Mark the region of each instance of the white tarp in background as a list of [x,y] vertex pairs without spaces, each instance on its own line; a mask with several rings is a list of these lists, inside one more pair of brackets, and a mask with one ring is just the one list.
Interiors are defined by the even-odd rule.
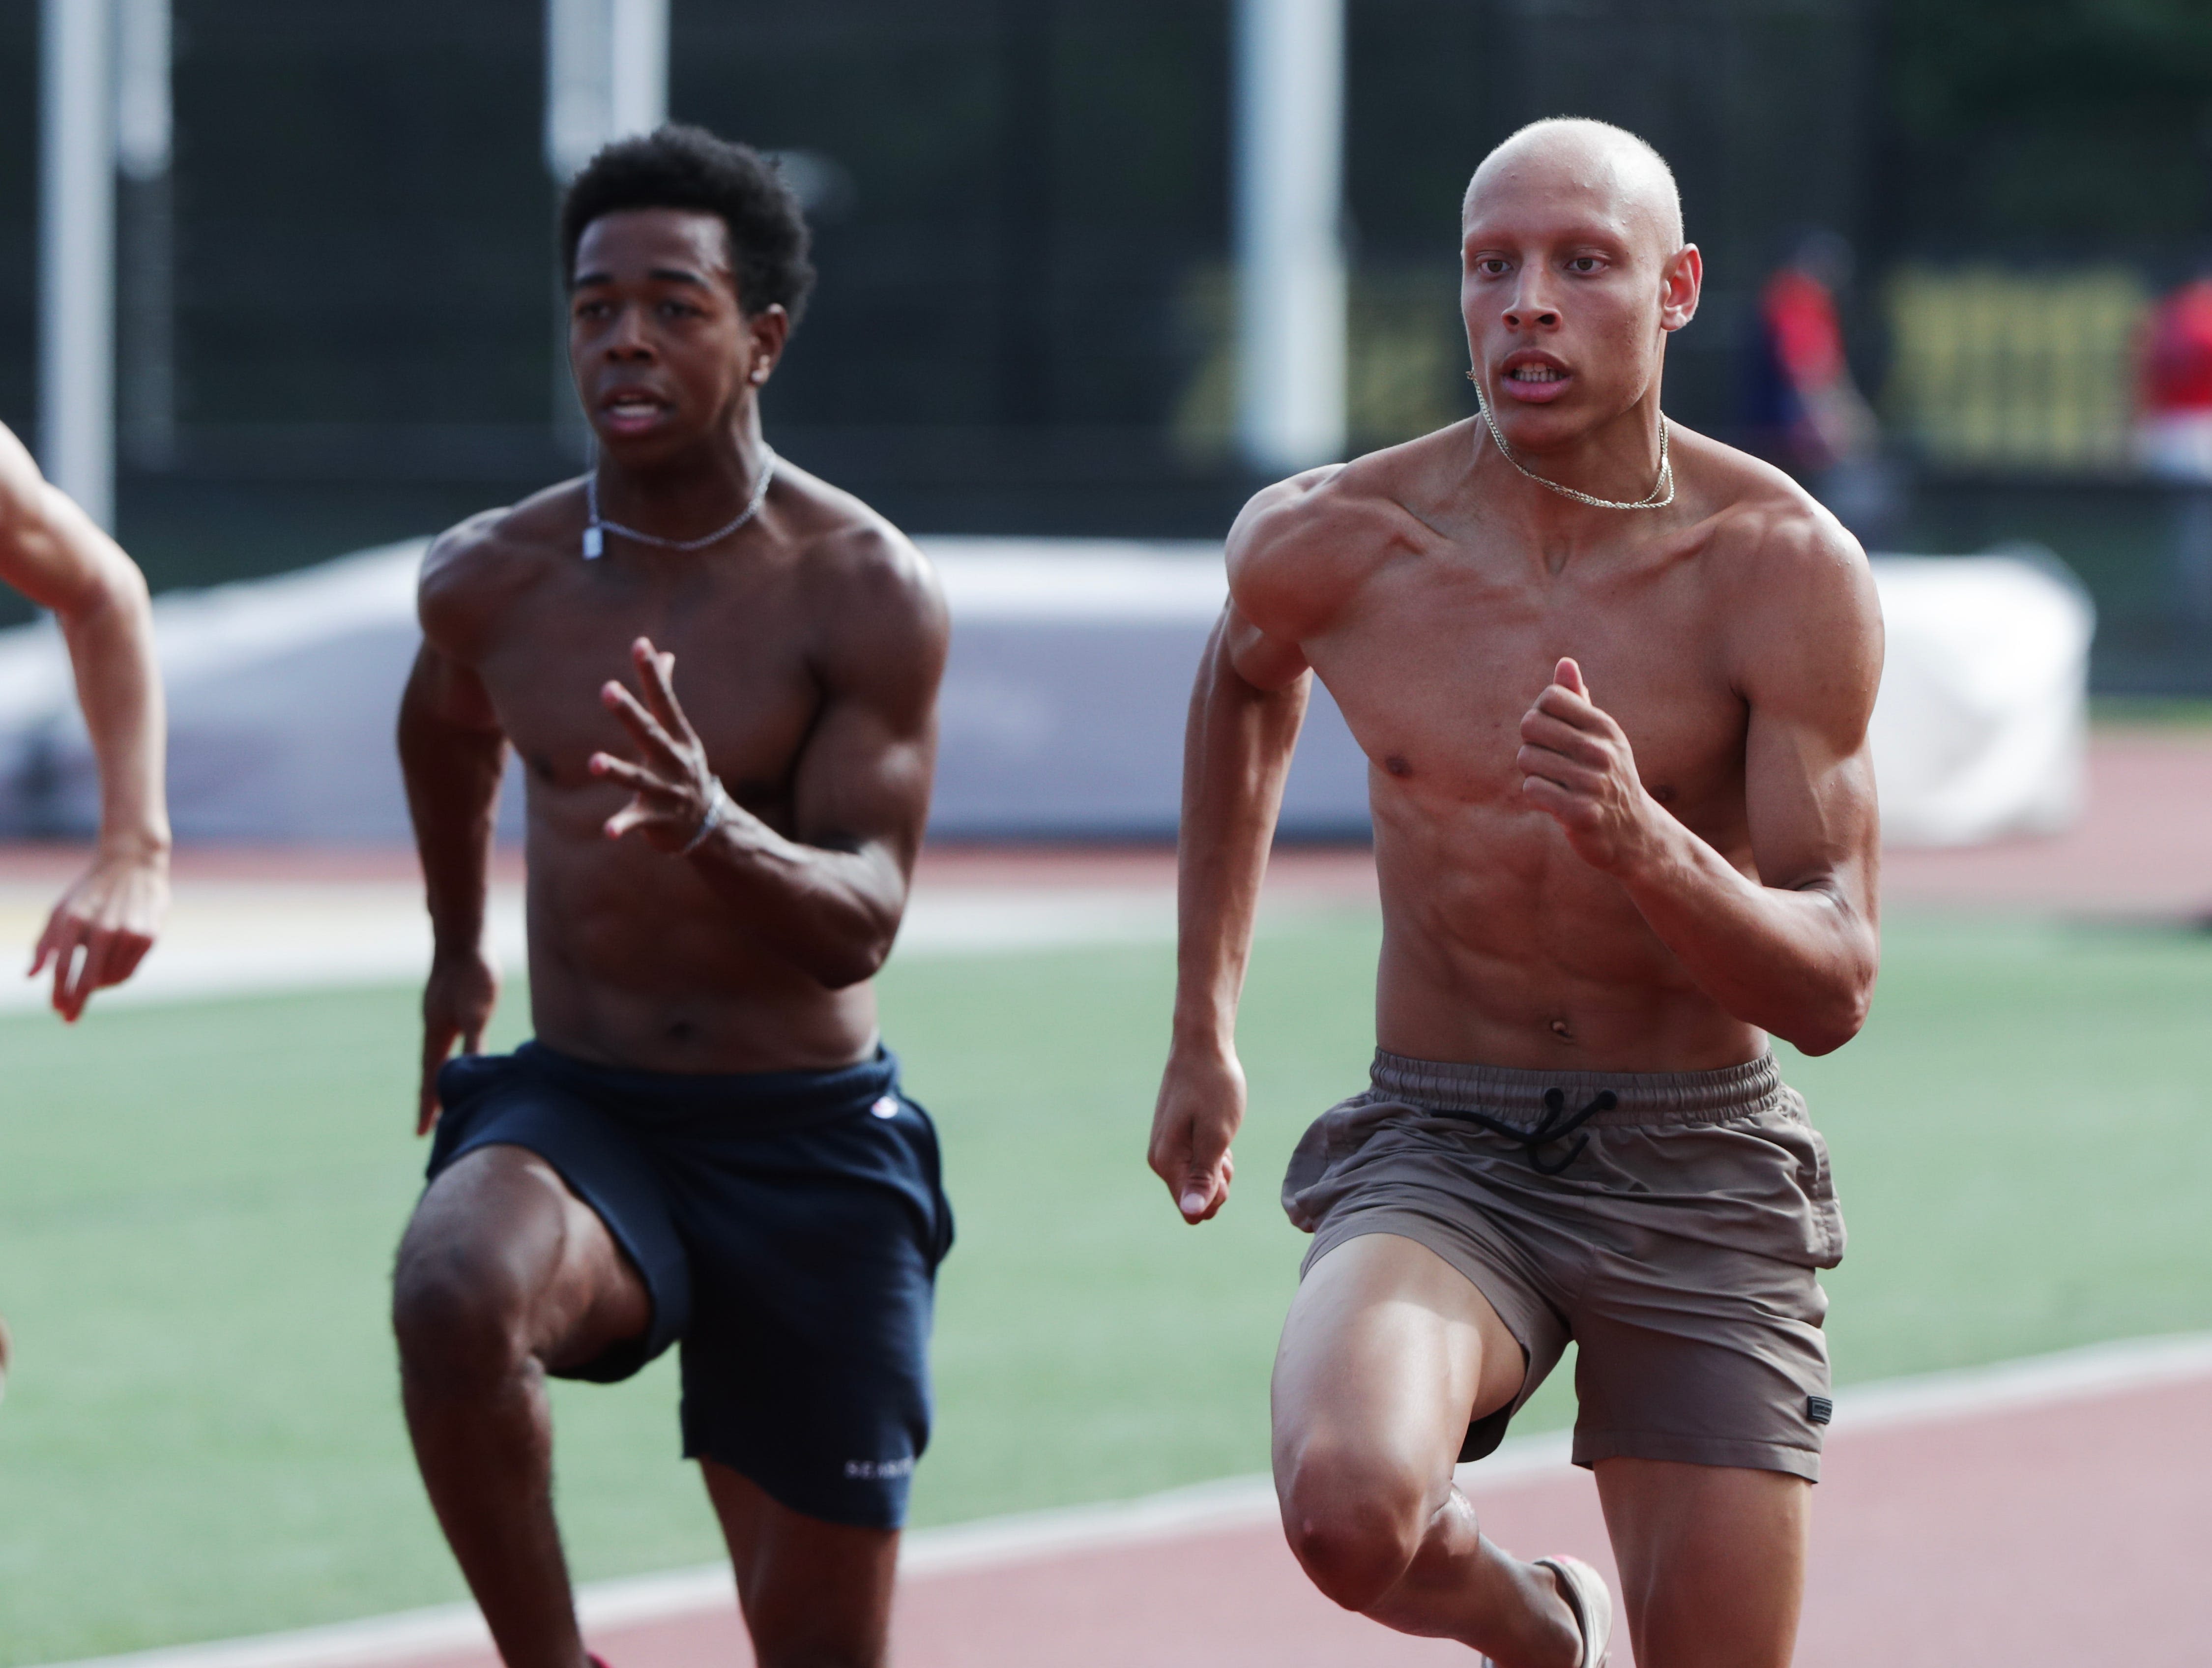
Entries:
[[[1218,545],[1082,540],[924,539],[945,580],[954,622],[932,833],[945,837],[1131,837],[1170,834],[1176,820],[1184,711],[1198,654],[1224,594]],[[411,602],[420,541],[371,551],[269,580],[163,596],[155,622],[170,701],[172,813],[181,839],[402,843],[409,833],[392,738],[397,701],[417,639]],[[2079,587],[2048,557],[1878,559],[1890,654],[1874,727],[1887,837],[1893,843],[1956,844],[2063,826],[2081,795],[2090,612]],[[96,785],[58,636],[44,624],[0,633],[0,835],[80,833],[92,826]],[[1293,837],[1358,836],[1367,828],[1365,762],[1325,691],[1316,691],[1285,802],[1284,831]],[[505,834],[519,833],[520,779],[511,772],[501,822]],[[578,672],[586,698],[614,667]]]
[[1870,731],[1887,843],[1900,846],[1967,846],[2008,835],[2057,832],[2079,814],[2085,787],[2087,669],[2095,614],[2080,582],[2048,552],[2029,551],[1970,557],[1884,557],[1875,563],[1887,635],[1885,672]]

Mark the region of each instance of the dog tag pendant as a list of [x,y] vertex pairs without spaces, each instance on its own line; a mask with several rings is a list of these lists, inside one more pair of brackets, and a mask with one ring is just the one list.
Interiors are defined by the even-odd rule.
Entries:
[[586,527],[582,538],[582,555],[585,560],[596,560],[603,554],[603,532],[601,527],[595,522]]

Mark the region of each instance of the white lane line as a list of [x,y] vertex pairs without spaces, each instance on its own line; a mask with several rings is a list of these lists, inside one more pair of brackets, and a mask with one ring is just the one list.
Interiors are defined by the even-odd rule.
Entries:
[[[198,884],[176,907],[161,941],[128,983],[99,994],[99,1007],[163,1005],[211,999],[416,983],[428,967],[432,943],[417,887],[386,883],[294,886],[225,882]],[[895,962],[1125,945],[1171,945],[1176,928],[1173,886],[1114,886],[927,888],[914,895],[893,953]],[[0,1014],[46,1007],[50,981],[6,977],[9,965],[24,967],[51,899],[16,886],[0,889]],[[520,887],[495,888],[487,920],[495,961],[514,975],[527,966],[525,910]],[[1358,908],[1334,897],[1294,894],[1262,902],[1263,933],[1301,918]]]
[[[2212,1378],[2212,1332],[2118,1341],[1988,1366],[1874,1383],[1839,1391],[1834,1430],[1842,1434],[1939,1422]],[[1023,1513],[910,1533],[902,1549],[900,1573],[907,1580],[1018,1565],[1045,1558],[1176,1539],[1272,1522],[1277,1511],[1270,1479],[1255,1476],[1216,1481],[1133,1500]],[[275,1635],[88,1659],[48,1668],[355,1668],[489,1649],[489,1636],[473,1605],[456,1604]],[[578,1608],[587,1631],[667,1619],[732,1605],[735,1588],[726,1563],[591,1584],[578,1590]],[[1566,1432],[1509,1438],[1494,1455],[1460,1470],[1462,1482],[1481,1492],[1555,1478],[1571,1470]]]
[[1871,1383],[1838,1392],[1834,1432],[1874,1430],[2094,1398],[2100,1396],[2212,1377],[2212,1333],[2190,1333],[2113,1341],[2021,1360]]
[[[418,888],[396,886],[262,886],[228,884],[199,886],[178,904],[163,938],[131,982],[95,998],[102,1008],[416,982],[427,970],[432,945]],[[915,896],[894,954],[899,960],[1135,943],[1171,943],[1176,928],[1172,887],[1143,887],[933,889]],[[28,1011],[46,1006],[48,981],[6,978],[9,965],[26,966],[48,900],[0,896],[0,1013]],[[488,925],[495,959],[518,974],[527,960],[523,904],[519,889],[501,887],[494,892]]]

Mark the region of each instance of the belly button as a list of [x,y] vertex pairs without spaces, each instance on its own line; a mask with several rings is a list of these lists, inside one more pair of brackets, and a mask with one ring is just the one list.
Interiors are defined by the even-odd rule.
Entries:
[[1562,1038],[1571,1038],[1571,1033],[1568,1022],[1563,1019],[1556,1019],[1550,1022],[1550,1029],[1554,1034]]

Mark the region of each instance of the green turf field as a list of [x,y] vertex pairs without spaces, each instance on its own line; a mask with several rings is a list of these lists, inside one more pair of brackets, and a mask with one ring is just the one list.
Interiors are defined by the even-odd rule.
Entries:
[[[98,1014],[73,1033],[40,1016],[0,1021],[9,1089],[0,1122],[0,1307],[15,1325],[20,1360],[0,1422],[0,1665],[304,1624],[443,1600],[461,1593],[410,1470],[382,1314],[388,1253],[414,1190],[421,1149],[409,1136],[412,994],[394,989]],[[1170,979],[1165,946],[909,963],[885,979],[886,1021],[914,1091],[939,1117],[962,1234],[941,1282],[939,1435],[916,1485],[922,1523],[1121,1495],[1264,1467],[1266,1369],[1301,1245],[1272,1200],[1283,1160],[1304,1120],[1358,1082],[1369,1046],[1372,923],[1340,916],[1277,926],[1261,947],[1243,1038],[1255,1101],[1232,1208],[1206,1229],[1184,1229],[1141,1162]],[[2211,1175],[2211,937],[2175,931],[1919,921],[1893,923],[1875,1021],[1850,1049],[1790,1068],[1831,1139],[1853,1239],[1833,1278],[1832,1346],[1845,1381],[2018,1354],[2108,1336],[2212,1325],[2212,1242],[2201,1227]],[[561,1493],[579,1573],[596,1577],[706,1560],[717,1548],[695,1479],[674,1460],[673,1377],[665,1361],[623,1388],[560,1387]],[[1529,1422],[1565,1417],[1554,1389]]]

